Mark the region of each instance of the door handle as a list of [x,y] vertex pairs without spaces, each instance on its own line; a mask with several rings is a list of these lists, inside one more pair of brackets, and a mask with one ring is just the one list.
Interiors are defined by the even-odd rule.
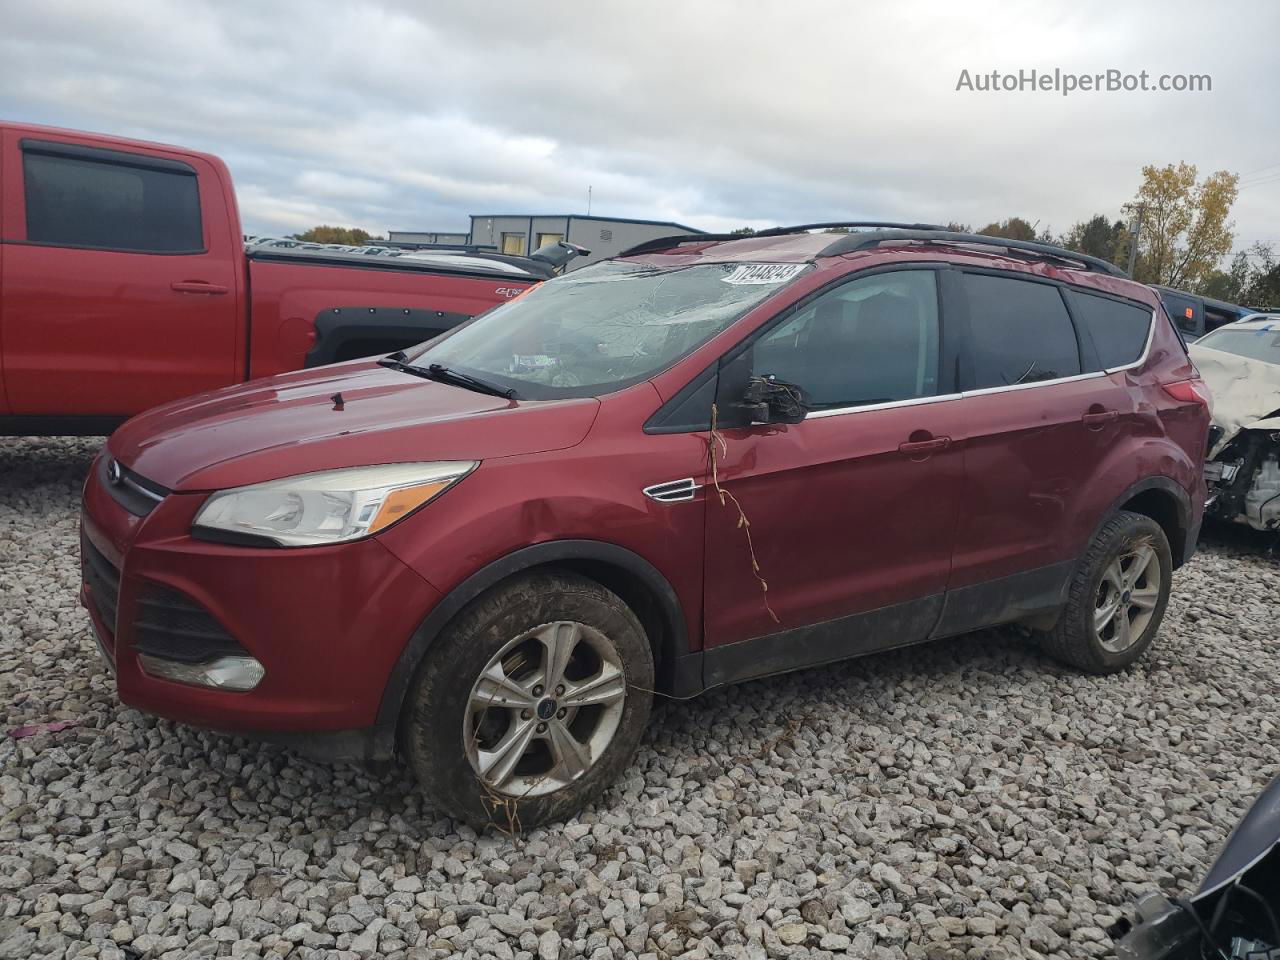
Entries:
[[1081,418],[1082,422],[1088,427],[1092,429],[1100,429],[1105,425],[1118,419],[1118,411],[1112,410],[1100,412],[1092,412],[1083,414]]
[[172,290],[179,293],[213,295],[223,295],[229,293],[229,289],[226,285],[215,284],[203,281],[193,280],[189,281],[175,281],[170,284]]
[[951,437],[938,437],[927,440],[902,442],[898,447],[899,451],[913,457],[920,454],[926,454],[947,449],[951,442]]

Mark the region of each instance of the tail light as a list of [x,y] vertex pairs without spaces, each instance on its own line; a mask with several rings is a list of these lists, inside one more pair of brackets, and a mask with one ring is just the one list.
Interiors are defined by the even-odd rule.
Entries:
[[1164,391],[1177,401],[1188,403],[1199,403],[1212,412],[1212,394],[1205,382],[1198,377],[1190,379],[1176,381],[1161,384]]

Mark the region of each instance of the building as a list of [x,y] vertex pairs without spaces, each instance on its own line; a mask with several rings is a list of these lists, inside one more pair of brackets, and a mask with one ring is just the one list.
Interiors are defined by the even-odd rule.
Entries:
[[412,231],[388,230],[387,241],[392,244],[400,244],[413,245],[417,244],[430,245],[466,245],[469,241],[466,233],[453,231]]
[[680,234],[695,234],[703,231],[672,222],[570,214],[554,215],[472,215],[469,242],[474,245],[496,247],[500,252],[515,255],[526,255],[549,243],[565,241],[579,245],[590,251],[590,255],[570,261],[567,269],[571,270],[615,255],[628,248],[649,240]]

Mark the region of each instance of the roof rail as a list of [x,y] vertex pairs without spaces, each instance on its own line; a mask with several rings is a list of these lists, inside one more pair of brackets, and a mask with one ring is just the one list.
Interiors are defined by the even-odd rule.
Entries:
[[946,227],[932,224],[883,221],[835,221],[804,224],[782,227],[777,227],[759,231],[751,236],[776,236],[818,229],[828,229],[860,227],[867,228],[892,228],[916,230],[946,231]]
[[850,234],[835,240],[820,252],[819,256],[835,256],[895,243],[934,243],[991,246],[1033,255],[1040,258],[1078,264],[1089,270],[1127,278],[1128,274],[1116,265],[1096,257],[1048,244],[982,235],[930,229],[895,229]]
[[632,256],[670,248],[684,243],[701,242],[719,242],[752,239],[758,237],[772,237],[805,232],[811,230],[856,227],[891,228],[922,230],[945,230],[944,227],[927,224],[914,224],[885,221],[837,221],[774,227],[748,234],[737,233],[715,234],[711,233],[676,235],[649,240],[620,252],[617,257]]

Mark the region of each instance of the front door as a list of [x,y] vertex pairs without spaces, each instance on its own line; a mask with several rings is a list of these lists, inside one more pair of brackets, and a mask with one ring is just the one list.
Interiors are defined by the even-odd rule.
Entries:
[[730,681],[918,641],[927,638],[940,611],[947,582],[963,472],[957,402],[938,355],[948,353],[939,314],[938,273],[932,269],[899,269],[857,276],[788,312],[750,348],[751,373],[799,385],[811,409],[802,423],[741,426],[717,431],[715,474],[708,485],[704,619],[709,683]]

